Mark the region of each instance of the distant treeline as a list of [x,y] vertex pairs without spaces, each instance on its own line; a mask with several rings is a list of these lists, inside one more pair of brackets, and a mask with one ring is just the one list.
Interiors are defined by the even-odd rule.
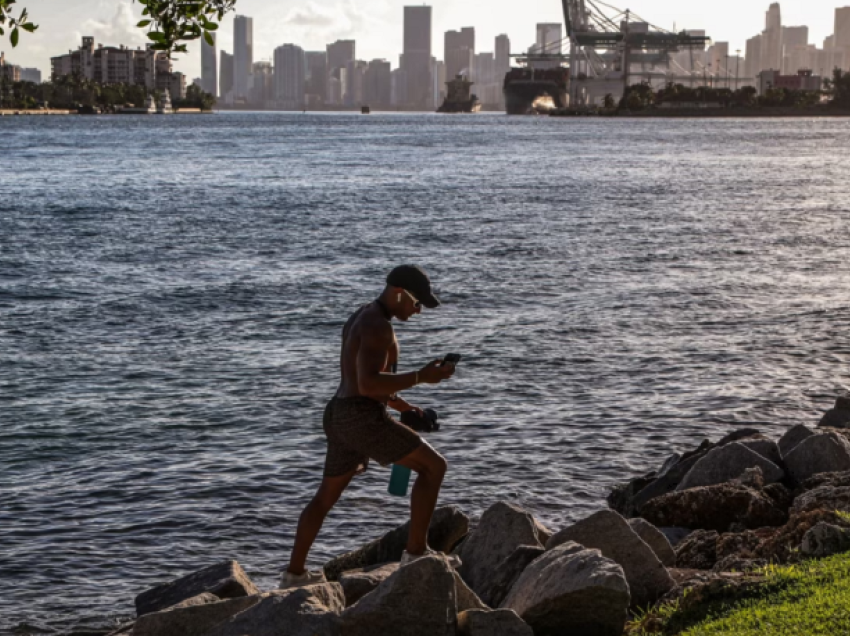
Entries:
[[[105,112],[116,112],[126,106],[143,107],[149,92],[144,86],[124,84],[101,84],[76,74],[72,74],[41,84],[29,82],[12,82],[6,77],[0,77],[0,108],[29,109],[44,107],[59,109],[77,109],[81,107],[96,107]],[[184,108],[197,108],[203,110],[211,110],[216,101],[214,96],[204,92],[195,84],[188,86],[186,98],[181,100],[173,99],[172,104],[175,109]],[[161,91],[156,90],[152,92],[157,102],[161,96]]]
[[[850,73],[835,68],[832,79],[825,79],[823,90],[791,90],[784,88],[769,88],[761,96],[753,86],[746,86],[736,90],[703,86],[691,87],[680,84],[669,83],[659,90],[655,90],[647,83],[636,84],[629,87],[618,107],[623,110],[637,111],[663,105],[685,105],[701,103],[731,107],[810,107],[821,103],[824,97],[828,98],[830,104],[841,108],[850,108]],[[613,98],[609,95],[606,99],[605,108],[616,108]]]

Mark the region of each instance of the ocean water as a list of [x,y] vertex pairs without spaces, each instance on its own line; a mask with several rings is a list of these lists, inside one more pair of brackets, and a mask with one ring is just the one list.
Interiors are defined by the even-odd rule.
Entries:
[[[244,113],[208,116],[0,118],[0,502],[0,633],[23,623],[60,632],[109,626],[133,614],[133,597],[146,588],[225,558],[236,558],[261,588],[270,588],[288,557],[298,515],[320,479],[323,458],[322,407],[336,389],[340,331],[349,313],[379,294],[386,271],[400,262],[418,262],[430,272],[444,305],[397,326],[404,371],[454,350],[465,356],[451,382],[409,391],[409,401],[440,411],[445,427],[429,439],[450,461],[441,503],[454,503],[474,516],[499,499],[521,503],[554,529],[601,508],[610,486],[659,465],[667,456],[746,424],[776,436],[793,423],[813,424],[848,383],[850,352],[850,183],[849,120],[606,120],[533,117]],[[375,466],[356,480],[328,519],[310,558],[315,567],[405,521],[407,502],[385,494],[390,470]]]

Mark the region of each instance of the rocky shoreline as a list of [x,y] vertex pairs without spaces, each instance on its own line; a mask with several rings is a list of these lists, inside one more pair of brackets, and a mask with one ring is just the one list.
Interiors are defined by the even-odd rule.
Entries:
[[444,556],[425,557],[402,567],[398,563],[407,538],[406,524],[356,550],[332,559],[324,567],[328,582],[299,589],[259,591],[235,560],[224,561],[144,592],[136,598],[137,620],[114,631],[111,636],[472,636],[619,636],[630,631],[629,622],[661,603],[696,604],[712,598],[746,595],[764,579],[759,569],[768,564],[792,563],[850,550],[850,474],[850,398],[840,398],[814,428],[796,424],[775,441],[752,429],[738,429],[715,443],[706,440],[693,451],[672,455],[660,468],[614,488],[608,497],[609,508],[556,531],[545,528],[532,514],[512,504],[497,501],[475,524],[455,505],[437,509],[428,536],[433,549],[458,555],[463,563],[455,571]]

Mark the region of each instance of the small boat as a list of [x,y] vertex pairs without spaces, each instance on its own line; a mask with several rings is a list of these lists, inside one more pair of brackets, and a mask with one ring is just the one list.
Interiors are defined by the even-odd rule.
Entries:
[[368,105],[365,105],[361,106],[361,114],[370,114],[370,108]]
[[471,94],[470,88],[474,84],[462,75],[457,75],[455,79],[446,82],[447,88],[447,95],[443,103],[436,111],[440,113],[475,113],[480,111],[482,105],[475,94]]

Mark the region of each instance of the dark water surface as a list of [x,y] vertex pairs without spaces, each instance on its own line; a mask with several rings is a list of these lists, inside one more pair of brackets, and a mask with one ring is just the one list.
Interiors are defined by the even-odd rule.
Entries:
[[[0,121],[0,506],[0,632],[22,622],[66,631],[75,626],[102,626],[132,613],[132,597],[149,586],[227,557],[236,558],[262,588],[270,588],[289,554],[296,518],[318,481],[324,454],[321,409],[336,387],[339,334],[348,313],[380,292],[382,277],[397,262],[418,261],[431,272],[445,305],[398,327],[404,371],[452,350],[465,355],[453,382],[409,391],[408,399],[443,412],[446,427],[431,440],[449,460],[450,471],[442,499],[476,515],[499,498],[522,503],[555,529],[602,506],[610,485],[657,465],[668,455],[746,424],[777,434],[788,425],[814,422],[848,384],[850,237],[850,123],[846,120],[565,120],[498,116],[222,114],[178,117],[4,118]],[[330,517],[311,556],[313,566],[404,521],[407,501],[386,495],[389,470],[375,466],[348,491]]]

